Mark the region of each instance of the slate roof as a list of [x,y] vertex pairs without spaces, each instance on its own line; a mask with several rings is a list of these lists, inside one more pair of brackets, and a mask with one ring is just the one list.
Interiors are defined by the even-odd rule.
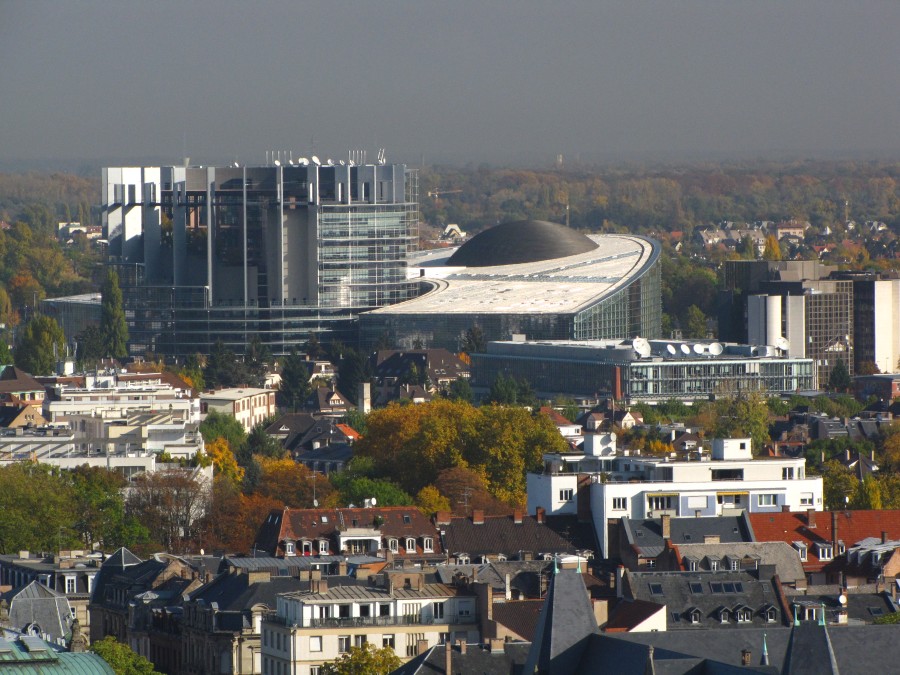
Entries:
[[[337,553],[335,539],[339,529],[354,527],[363,528],[372,527],[378,518],[381,522],[380,531],[381,537],[417,537],[417,548],[416,557],[440,559],[444,557],[440,539],[434,525],[416,507],[388,507],[323,509],[296,509],[272,510],[258,531],[255,543],[256,550],[270,554],[283,554],[282,543],[287,538],[298,542],[302,539],[314,540],[325,539],[330,542],[331,553]],[[431,554],[422,551],[420,537],[431,536],[434,540],[434,550]],[[401,545],[396,558],[411,557]]]
[[513,516],[485,516],[483,524],[475,524],[471,517],[462,517],[452,518],[449,524],[442,526],[444,549],[452,554],[465,553],[471,556],[477,556],[503,554],[508,558],[518,557],[522,552],[528,552],[536,556],[545,553],[575,553],[575,547],[544,524],[538,522],[534,517],[524,516],[521,523],[514,522]]
[[383,383],[386,378],[402,379],[410,370],[413,364],[420,373],[425,373],[432,382],[436,384],[443,381],[454,380],[460,377],[468,377],[470,370],[468,365],[447,349],[438,348],[436,349],[408,350],[399,351],[395,350],[384,350],[376,351],[371,357],[374,367],[374,375],[376,382]]
[[[675,545],[704,543],[704,536],[718,536],[720,543],[752,542],[753,533],[749,522],[744,515],[731,517],[722,516],[701,518],[687,517],[670,519],[671,543]],[[662,524],[659,518],[635,520],[623,516],[621,523],[628,543],[643,557],[656,557],[663,552],[665,545],[662,535]]]
[[302,581],[298,578],[287,576],[271,576],[269,581],[256,581],[252,583],[250,575],[241,573],[226,573],[220,575],[210,582],[190,593],[190,602],[204,601],[206,604],[217,603],[219,611],[244,611],[260,604],[275,610],[277,594],[306,590],[309,588],[309,581]]
[[346,443],[333,443],[314,449],[297,451],[293,458],[300,463],[318,462],[337,462],[345,464],[353,457],[354,452],[352,446]]
[[685,558],[693,558],[699,562],[698,568],[702,570],[710,570],[709,562],[713,560],[718,561],[718,569],[730,569],[731,559],[737,559],[740,565],[746,561],[755,561],[754,569],[760,565],[774,565],[782,583],[794,583],[798,581],[805,581],[806,577],[799,555],[792,546],[784,542],[737,542],[722,544],[689,544],[676,546],[676,552],[683,569],[687,569]]
[[[530,644],[513,642],[503,644],[503,652],[493,652],[479,645],[467,645],[465,654],[461,654],[458,646],[452,646],[451,665],[453,673],[476,673],[480,675],[511,675],[515,673],[521,673],[521,669],[527,657]],[[418,656],[394,671],[392,675],[445,675],[446,645],[436,645],[423,654]]]
[[802,565],[807,572],[841,570],[847,560],[837,550],[833,552],[835,560],[819,560],[816,542],[833,542],[833,525],[837,524],[837,539],[848,548],[868,537],[881,537],[882,532],[886,532],[889,539],[900,539],[900,510],[853,510],[855,511],[814,512],[812,527],[810,527],[808,512],[750,513],[749,518],[757,541],[782,541],[792,544],[795,540],[807,544],[807,561]]
[[[763,626],[773,624],[767,620],[766,609],[775,608],[775,626],[788,621],[785,598],[778,584],[772,579],[761,579],[758,575],[747,572],[634,572],[626,571],[623,583],[625,598],[642,600],[666,605],[668,630],[681,629],[713,628],[723,630],[743,629],[752,625]],[[751,609],[751,621],[738,623],[733,613],[742,606]],[[691,613],[699,611],[699,623],[691,623]],[[728,619],[723,622],[720,615],[723,610],[729,611]]]
[[42,633],[55,640],[63,639],[69,635],[72,617],[69,603],[65,595],[52,590],[37,581],[33,581],[25,586],[0,594],[0,598],[9,603],[9,623],[17,629],[27,633],[29,626],[36,624]]
[[607,632],[620,632],[629,631],[661,611],[665,611],[665,606],[657,602],[636,599],[619,602],[615,608],[603,630]]
[[825,608],[826,622],[837,622],[837,617],[843,608],[850,622],[871,624],[878,617],[893,613],[899,610],[887,592],[859,592],[855,589],[845,594],[847,604],[842,606],[838,599],[842,592],[839,586],[830,587],[830,592],[822,592],[822,587],[815,587],[802,594],[792,594],[788,591],[787,599],[789,603],[808,604]]
[[283,444],[295,436],[301,436],[314,426],[317,420],[310,413],[289,413],[281,416],[274,422],[265,429],[267,435],[284,439]]

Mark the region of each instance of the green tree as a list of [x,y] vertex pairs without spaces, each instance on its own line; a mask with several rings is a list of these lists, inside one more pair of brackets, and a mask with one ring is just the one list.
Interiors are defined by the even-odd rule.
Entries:
[[268,347],[265,346],[258,335],[253,335],[247,345],[244,357],[244,363],[246,371],[248,375],[248,384],[255,387],[263,387],[265,384],[265,378],[272,360],[272,354]]
[[460,346],[460,350],[466,354],[479,353],[483,352],[486,347],[486,342],[484,334],[481,328],[477,325],[474,325],[467,330],[463,336]]
[[72,511],[75,500],[71,485],[61,471],[42,464],[21,463],[0,467],[0,553],[11,553],[21,550],[55,551],[62,547],[79,546],[80,537],[73,527]]
[[312,332],[303,347],[303,352],[311,359],[315,360],[320,358],[323,354],[323,348],[316,334]]
[[149,533],[140,523],[126,515],[122,490],[127,483],[120,473],[101,468],[84,465],[66,473],[66,477],[71,481],[73,495],[72,512],[75,516],[73,527],[81,537],[84,548],[91,549],[95,543],[102,549],[110,549],[122,546],[132,546],[149,541]]
[[826,510],[839,510],[848,508],[851,499],[857,491],[857,481],[851,471],[835,460],[830,460],[825,463],[822,471],[825,506]]
[[266,433],[266,429],[275,422],[274,416],[266,419],[255,425],[247,437],[247,446],[249,454],[279,459],[285,456],[286,451],[280,442],[275,438]]
[[750,392],[724,397],[715,402],[715,411],[717,418],[713,431],[714,436],[721,438],[750,437],[752,440],[753,452],[757,454],[762,452],[765,445],[770,441],[769,430],[769,410],[765,400],[759,392]]
[[842,358],[837,358],[829,376],[828,385],[829,390],[837,392],[845,392],[850,388],[851,382],[851,378],[847,366]]
[[447,390],[447,397],[452,400],[472,403],[474,399],[474,395],[470,384],[468,378],[459,377],[451,382]]
[[450,500],[446,497],[433,485],[427,485],[420,490],[417,494],[415,500],[417,506],[425,515],[430,516],[441,511],[451,511]]
[[876,478],[871,474],[864,477],[864,479],[858,483],[856,491],[851,503],[854,509],[871,510],[882,510],[882,503],[881,486]]
[[118,642],[113,636],[109,635],[104,638],[91,644],[90,650],[98,655],[111,666],[117,675],[159,675],[152,663],[144,657],[136,653],[128,645]]
[[200,431],[205,443],[209,443],[218,438],[224,438],[229,444],[231,448],[237,455],[246,443],[247,435],[243,427],[233,416],[211,410],[200,426]]
[[214,389],[222,387],[230,387],[246,385],[251,381],[252,377],[244,362],[237,357],[233,350],[225,346],[222,340],[218,338],[212,347],[203,372],[207,386]]
[[279,391],[293,412],[304,406],[311,393],[309,371],[303,358],[296,350],[292,349],[290,353],[283,358],[281,368],[281,379]]
[[64,333],[57,323],[53,318],[42,315],[36,315],[25,325],[14,352],[14,358],[15,364],[27,372],[36,376],[54,374],[57,360],[65,355],[66,342]]
[[391,647],[376,648],[371,642],[362,647],[352,646],[349,651],[334,661],[323,665],[320,670],[321,675],[387,675],[400,667],[403,663]]
[[77,345],[76,356],[79,362],[84,365],[95,364],[105,356],[106,352],[104,345],[104,338],[103,333],[99,326],[94,324],[90,324],[76,336],[75,340]]
[[361,355],[355,350],[346,346],[343,350],[343,356],[338,365],[337,388],[351,403],[356,404],[358,396],[359,385],[367,380],[366,363]]
[[127,345],[129,337],[118,275],[114,269],[110,267],[107,271],[106,278],[101,288],[101,330],[105,355],[117,359],[128,357],[128,349]]
[[706,338],[707,332],[707,318],[703,311],[695,305],[691,305],[687,311],[685,331],[685,336],[689,338],[696,338],[701,339]]

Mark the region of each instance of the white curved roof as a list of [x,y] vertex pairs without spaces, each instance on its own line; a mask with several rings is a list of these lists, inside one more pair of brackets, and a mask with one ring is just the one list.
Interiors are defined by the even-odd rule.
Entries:
[[595,250],[568,257],[520,264],[474,268],[448,267],[442,264],[454,251],[449,249],[425,252],[417,256],[420,266],[411,261],[409,278],[427,279],[437,287],[412,300],[374,310],[372,314],[553,313],[573,313],[590,306],[627,285],[643,270],[655,253],[654,245],[649,239],[628,235],[590,235],[599,244]]

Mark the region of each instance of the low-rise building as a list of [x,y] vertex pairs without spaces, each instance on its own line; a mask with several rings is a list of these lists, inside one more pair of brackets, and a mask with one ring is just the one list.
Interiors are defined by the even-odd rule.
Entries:
[[251,388],[230,388],[209,392],[204,392],[200,396],[202,414],[214,411],[234,417],[244,428],[248,433],[258,424],[275,414],[275,392],[271,390]]

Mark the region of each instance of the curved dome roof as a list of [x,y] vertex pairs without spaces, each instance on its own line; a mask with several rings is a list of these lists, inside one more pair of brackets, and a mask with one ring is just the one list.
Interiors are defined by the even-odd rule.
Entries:
[[447,261],[447,266],[481,267],[525,263],[566,257],[587,252],[597,248],[598,244],[584,235],[562,225],[545,221],[527,220],[504,223],[483,231],[461,246]]

